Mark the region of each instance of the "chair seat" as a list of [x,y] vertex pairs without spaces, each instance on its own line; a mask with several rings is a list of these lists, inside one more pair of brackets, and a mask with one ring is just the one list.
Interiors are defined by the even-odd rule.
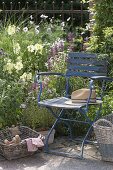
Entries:
[[[71,99],[64,97],[59,97],[57,98],[49,99],[41,101],[38,103],[40,105],[52,107],[55,107],[69,109],[78,109],[86,105],[86,103],[76,103],[66,104],[71,102],[70,101]],[[101,104],[102,102],[103,101],[99,100],[95,103],[89,103],[92,104]]]

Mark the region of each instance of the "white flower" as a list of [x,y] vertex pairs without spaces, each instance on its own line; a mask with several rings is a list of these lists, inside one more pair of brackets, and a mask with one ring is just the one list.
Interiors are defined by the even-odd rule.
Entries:
[[17,54],[17,56],[20,52],[20,48],[21,50],[19,43],[17,43],[13,45],[13,48],[14,54]]
[[37,25],[36,24],[35,29],[39,29],[39,25]]
[[30,45],[27,47],[28,51],[32,53],[35,52],[35,55],[38,51],[41,55],[42,54],[43,46],[40,44],[36,43],[35,45]]
[[32,21],[30,21],[30,24],[33,25],[35,23]]
[[25,81],[27,80],[31,80],[32,78],[32,73],[27,73],[25,72],[21,77],[20,75],[20,80]]
[[50,88],[49,90],[48,88],[47,93],[52,94],[52,90]]
[[35,29],[35,33],[38,34],[39,34],[39,30],[37,29]]
[[38,34],[39,34],[39,26],[38,24],[35,28],[35,33]]
[[21,70],[23,67],[22,61],[21,60],[15,64],[14,67],[16,70],[17,71]]
[[30,14],[30,19],[33,20],[33,16],[31,15]]
[[7,31],[8,35],[12,35],[16,33],[16,26],[14,25],[9,25]]
[[65,22],[62,22],[61,25],[63,28],[65,26]]
[[24,73],[21,77],[20,75],[20,80],[25,81],[26,79],[27,73]]
[[17,57],[17,61],[19,61],[23,59],[21,58],[23,57],[19,56]]
[[24,103],[20,105],[20,108],[25,109],[27,107],[26,104],[24,104]]
[[47,69],[48,67],[48,63],[46,61],[45,65]]
[[91,19],[90,22],[93,23],[95,22],[95,19]]
[[28,30],[28,27],[24,27],[23,30],[25,32],[29,31]]
[[28,73],[27,76],[27,80],[31,80],[32,78],[32,73]]
[[20,31],[20,27],[17,27],[16,30],[18,33]]
[[86,30],[89,30],[91,26],[89,22],[86,26]]
[[50,22],[53,23],[53,19],[51,17]]
[[10,59],[9,59],[6,64],[6,66],[5,64],[3,70],[6,71],[8,71],[9,74],[11,74],[14,68],[14,64],[12,63]]
[[41,55],[42,54],[43,46],[40,44],[36,43],[34,47],[35,49],[35,55],[38,51]]
[[12,62],[11,59],[4,58],[4,62],[7,63],[11,63]]
[[48,29],[47,27],[47,33],[50,34],[52,33],[50,26]]
[[48,18],[48,16],[42,14],[40,17],[44,19]]
[[51,79],[47,76],[46,76],[43,81],[47,84],[50,80]]
[[35,49],[34,45],[29,45],[27,48],[29,52],[33,53],[35,50]]
[[68,21],[72,18],[70,17],[66,19],[68,20],[66,21]]

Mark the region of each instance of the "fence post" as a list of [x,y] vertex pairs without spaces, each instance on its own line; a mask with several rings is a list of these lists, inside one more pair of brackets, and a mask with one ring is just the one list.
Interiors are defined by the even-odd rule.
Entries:
[[27,11],[29,11],[29,2],[27,0],[26,5]]
[[64,1],[62,1],[62,21],[64,21],[64,12],[63,14],[64,6]]
[[71,24],[73,28],[73,1],[71,1]]
[[20,12],[20,2],[18,2],[18,8]]
[[11,1],[10,3],[10,15],[12,12],[13,7],[12,9],[12,7],[13,3]]
[[2,2],[3,10],[4,12],[5,8],[5,4],[6,3]]
[[[53,10],[55,10],[55,2],[54,1],[52,2]],[[55,13],[53,13],[53,18],[55,18]]]
[[83,27],[83,2],[81,2],[81,27]]
[[35,8],[36,14],[35,12],[36,16],[36,24],[37,22],[38,13],[37,8],[37,2],[35,0]]
[[46,10],[46,1],[44,1],[44,14]]

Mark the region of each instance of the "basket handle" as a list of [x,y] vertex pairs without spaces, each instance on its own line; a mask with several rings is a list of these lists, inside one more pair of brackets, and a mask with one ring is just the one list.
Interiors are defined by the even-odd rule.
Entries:
[[109,125],[113,128],[113,124],[109,121],[105,119],[98,119],[94,124],[94,126],[98,126],[100,124],[98,123],[104,122],[102,123],[107,123]]

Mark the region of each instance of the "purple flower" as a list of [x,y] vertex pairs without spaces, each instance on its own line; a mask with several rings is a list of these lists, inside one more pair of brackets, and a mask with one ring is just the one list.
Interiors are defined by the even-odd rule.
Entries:
[[60,43],[60,47],[63,52],[64,50],[64,41],[61,41]]
[[87,42],[89,39],[89,37],[85,37],[84,40],[85,41]]
[[50,52],[52,56],[56,55],[57,53],[57,49],[56,45],[55,45],[51,47]]
[[32,83],[32,87],[31,88],[32,90],[36,90],[38,86],[38,84],[36,83]]
[[64,51],[64,41],[63,40],[59,40],[61,41],[57,42],[57,45],[58,51]]
[[73,42],[74,36],[75,35],[71,32],[69,32],[67,36],[67,41],[69,42]]
[[53,61],[52,57],[49,57],[47,61],[47,65],[46,63],[48,70],[52,70],[51,69],[53,65]]
[[70,44],[72,45],[69,45],[68,50],[71,52],[75,50],[74,44]]

